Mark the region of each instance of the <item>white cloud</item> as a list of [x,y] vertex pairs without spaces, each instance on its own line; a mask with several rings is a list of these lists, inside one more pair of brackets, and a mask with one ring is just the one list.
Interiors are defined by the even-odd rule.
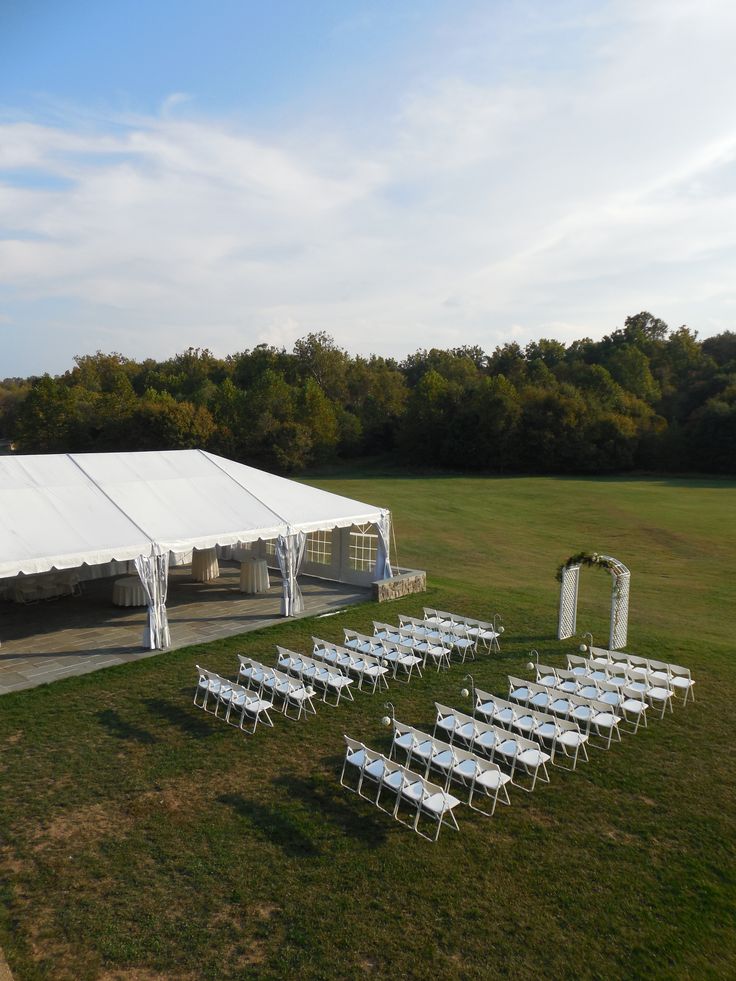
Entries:
[[[325,329],[352,351],[403,355],[419,346],[479,343],[489,348],[510,338],[600,336],[640,309],[711,332],[729,327],[736,297],[732,274],[736,240],[736,108],[723,95],[735,88],[736,13],[726,3],[662,3],[610,5],[592,28],[585,14],[563,21],[568,36],[582,25],[593,32],[573,71],[544,67],[544,50],[534,71],[477,71],[477,49],[462,52],[468,71],[415,79],[370,148],[349,121],[297,126],[269,137],[232,123],[189,116],[185,95],[174,93],[157,117],[0,125],[0,244],[0,278],[11,301],[2,303],[35,344],[5,371],[64,370],[74,354],[104,346],[135,356],[166,356],[191,344],[225,353],[266,341],[289,346],[300,333]],[[532,4],[536,19],[520,34],[558,43],[561,26]],[[44,346],[44,323],[54,321],[55,341]]]

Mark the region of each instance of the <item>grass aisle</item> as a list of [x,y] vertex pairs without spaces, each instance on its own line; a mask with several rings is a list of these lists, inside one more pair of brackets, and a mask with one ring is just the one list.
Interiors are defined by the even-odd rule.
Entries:
[[[324,621],[302,621],[11,695],[0,700],[0,842],[2,911],[0,941],[17,980],[314,978],[529,978],[734,977],[736,885],[733,743],[736,698],[733,571],[736,558],[736,485],[725,481],[432,478],[375,478],[354,475],[314,481],[329,490],[389,506],[394,513],[401,564],[429,569],[430,593],[381,606],[365,605]],[[192,707],[195,661],[233,677],[238,650],[272,663],[275,643],[306,651],[313,632],[337,640],[344,626],[370,628],[371,620],[418,612],[423,604],[483,616],[501,613],[507,628],[502,654],[473,664],[476,685],[505,694],[507,673],[525,674],[531,646],[556,665],[575,645],[556,642],[556,566],[581,549],[611,553],[633,570],[628,650],[689,665],[696,680],[697,701],[608,752],[591,750],[591,762],[572,774],[552,769],[552,782],[529,795],[512,790],[512,804],[490,819],[459,809],[460,835],[445,829],[434,847],[338,787],[343,731],[387,750],[383,699],[364,696],[299,725],[277,718],[276,728],[246,737]],[[464,668],[458,666],[390,692],[399,720],[432,727],[434,699],[459,706]],[[603,572],[583,570],[578,625],[605,643],[611,579]]]

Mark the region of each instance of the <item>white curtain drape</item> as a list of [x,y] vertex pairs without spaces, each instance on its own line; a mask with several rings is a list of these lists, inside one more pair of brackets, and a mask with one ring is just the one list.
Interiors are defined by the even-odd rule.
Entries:
[[170,647],[170,637],[166,609],[169,558],[168,553],[156,555],[153,551],[149,556],[142,555],[135,558],[135,566],[147,597],[148,605],[148,620],[142,644],[150,649],[164,649]]
[[393,574],[390,562],[390,545],[391,517],[390,512],[386,511],[376,523],[378,535],[378,543],[376,557],[376,563],[374,571],[374,580],[380,580],[392,578]]
[[302,611],[304,607],[303,597],[297,581],[297,577],[305,555],[307,536],[303,531],[285,536],[278,536],[276,547],[276,555],[282,577],[283,587],[281,613],[285,616],[293,616]]

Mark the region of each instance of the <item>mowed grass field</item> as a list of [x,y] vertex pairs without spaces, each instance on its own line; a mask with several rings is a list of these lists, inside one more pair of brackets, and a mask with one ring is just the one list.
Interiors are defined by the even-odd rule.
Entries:
[[[736,700],[734,578],[736,559],[736,484],[723,481],[353,477],[314,480],[328,490],[392,508],[401,565],[428,569],[429,593],[382,605],[368,604],[327,619],[296,622],[0,698],[0,848],[2,903],[0,942],[17,979],[82,979],[398,978],[736,978]],[[395,621],[399,612],[417,614],[424,604],[483,617],[500,614],[506,627],[501,655],[480,658],[470,668],[479,687],[506,694],[508,673],[526,676],[530,648],[558,666],[580,641],[556,642],[558,563],[582,549],[615,555],[632,570],[629,651],[686,664],[694,672],[697,700],[606,752],[594,749],[575,774],[552,768],[552,781],[529,795],[516,790],[491,820],[460,807],[460,834],[446,828],[432,846],[338,785],[345,732],[387,752],[390,732],[381,726],[385,698],[364,695],[297,725],[278,716],[275,728],[248,737],[192,707],[196,662],[234,677],[239,651],[272,663],[276,643],[306,652],[312,633],[338,641],[344,626],[369,629],[373,618]],[[455,663],[450,670],[390,690],[398,719],[432,730],[435,700],[460,707],[465,668]],[[599,570],[583,570],[577,627],[607,643],[611,577]]]

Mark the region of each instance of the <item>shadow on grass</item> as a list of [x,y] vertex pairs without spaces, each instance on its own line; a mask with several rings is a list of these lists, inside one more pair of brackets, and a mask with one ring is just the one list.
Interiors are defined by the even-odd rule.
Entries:
[[[302,778],[289,775],[284,775],[274,780],[274,785],[285,788],[291,796],[301,800],[324,821],[328,821],[338,828],[344,834],[367,845],[376,846],[385,842],[390,825],[376,810],[372,809],[369,801],[364,801],[349,793],[337,783],[326,786],[320,778],[314,777]],[[346,800],[334,796],[337,791],[345,795]]]
[[298,858],[320,856],[320,850],[300,825],[282,809],[265,805],[236,793],[228,793],[217,797],[218,802],[232,808],[239,816],[243,817],[270,842],[280,848],[286,856]]
[[122,718],[116,710],[107,709],[96,713],[96,717],[102,726],[112,735],[117,738],[128,741],[134,741],[144,745],[152,745],[159,741],[154,735],[146,730]]
[[159,719],[164,719],[169,723],[188,735],[197,737],[198,739],[211,737],[216,733],[216,729],[211,723],[210,718],[205,718],[203,711],[198,715],[189,710],[189,704],[185,708],[179,703],[170,702],[160,698],[143,699],[143,703],[150,712]]

